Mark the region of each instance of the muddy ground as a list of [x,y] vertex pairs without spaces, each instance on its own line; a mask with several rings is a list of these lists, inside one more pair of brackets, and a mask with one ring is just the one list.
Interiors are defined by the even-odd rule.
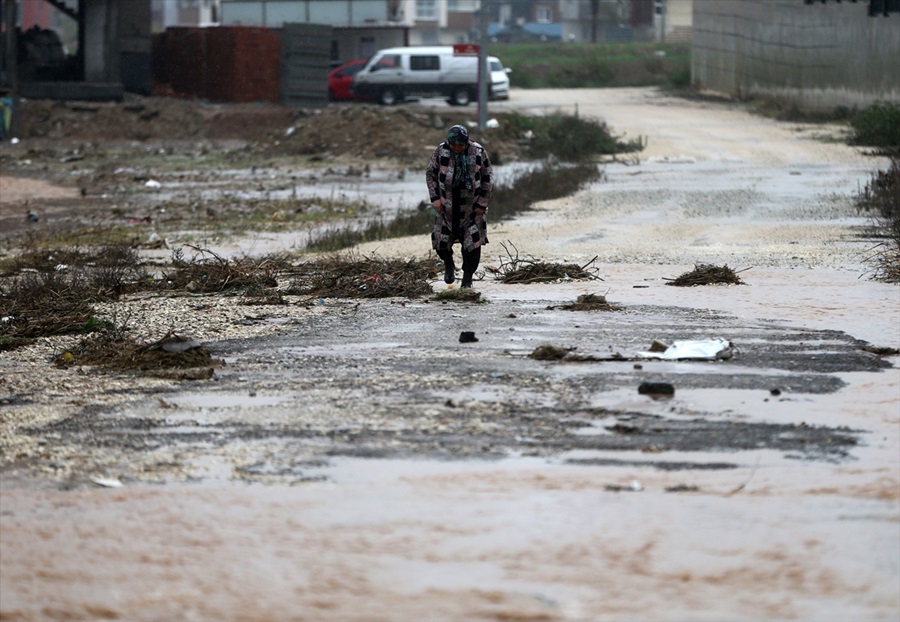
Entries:
[[[152,298],[126,300],[118,317],[131,313],[137,335],[165,325],[200,338],[220,360],[209,380],[176,382],[83,369],[52,370],[48,358],[67,344],[55,339],[4,357],[0,612],[8,619],[548,619],[895,619],[900,613],[900,379],[895,359],[872,351],[900,346],[900,296],[896,287],[867,280],[866,250],[872,248],[869,225],[852,207],[852,193],[880,161],[836,142],[841,127],[782,125],[722,104],[676,100],[642,88],[617,91],[517,91],[504,108],[543,112],[562,109],[604,118],[618,132],[648,137],[648,150],[631,162],[603,163],[604,179],[579,193],[493,227],[479,282],[482,304],[418,299],[289,301],[290,305],[241,307],[183,293],[165,314]],[[298,250],[316,221],[238,235],[221,225],[222,201],[395,192],[384,208],[420,202],[419,169],[441,131],[454,110],[413,105],[402,109],[336,106],[316,117],[332,141],[311,155],[281,142],[299,134],[297,112],[277,110],[249,137],[245,118],[229,136],[222,118],[178,104],[178,124],[162,124],[166,108],[145,120],[162,128],[113,143],[91,139],[48,115],[33,137],[1,150],[5,250],[32,227],[72,228],[146,215],[167,238],[167,248],[145,250],[151,257],[170,252],[189,218],[205,222],[192,239],[226,254]],[[490,269],[505,261],[499,242],[507,240],[536,257],[594,264],[602,280],[511,286],[497,282]],[[734,344],[729,357],[715,361],[657,361],[639,357],[654,342],[719,337]],[[740,267],[747,285],[676,288],[665,284],[700,261]],[[427,238],[367,244],[359,253],[428,257]],[[603,293],[619,310],[571,311],[563,308],[584,293]],[[567,361],[534,360],[532,351],[545,343],[571,351]],[[111,116],[131,124],[154,105],[142,102]],[[643,383],[666,383],[675,394],[661,399],[638,392]],[[393,135],[383,160],[369,160],[378,141],[358,137]],[[521,144],[511,139],[503,147],[512,174]],[[462,331],[474,331],[477,342],[459,343]],[[102,114],[55,106],[66,115]]]

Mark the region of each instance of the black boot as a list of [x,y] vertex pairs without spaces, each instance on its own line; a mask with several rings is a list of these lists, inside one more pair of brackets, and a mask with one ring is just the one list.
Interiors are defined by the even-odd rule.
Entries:
[[445,283],[450,284],[455,283],[455,266],[452,258],[445,260],[445,272],[444,279]]
[[467,252],[463,251],[463,277],[461,285],[462,288],[471,288],[472,284],[473,276],[479,265],[481,254],[481,248],[479,247]]

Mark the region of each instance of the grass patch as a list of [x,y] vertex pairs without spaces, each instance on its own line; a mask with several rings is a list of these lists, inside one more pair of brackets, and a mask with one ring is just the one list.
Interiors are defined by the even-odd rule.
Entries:
[[432,224],[424,209],[402,210],[391,219],[378,218],[370,221],[361,227],[352,223],[346,223],[341,226],[328,228],[318,233],[310,234],[310,238],[306,249],[316,252],[333,252],[368,242],[413,235],[427,234],[431,230]]
[[511,86],[522,88],[586,88],[656,86],[671,86],[684,81],[684,75],[690,82],[690,43],[664,43],[630,42],[626,43],[565,43],[497,44],[490,46],[490,53],[499,57],[506,67],[512,69],[510,76]]
[[536,203],[572,195],[588,184],[601,179],[602,173],[596,164],[585,163],[568,166],[562,166],[545,163],[534,168],[522,175],[510,186],[501,186],[495,187],[492,194],[488,216],[491,222],[500,222],[532,208]]

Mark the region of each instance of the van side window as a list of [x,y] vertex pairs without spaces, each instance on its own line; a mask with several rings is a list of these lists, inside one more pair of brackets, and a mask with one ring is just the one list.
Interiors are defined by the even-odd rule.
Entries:
[[383,55],[369,71],[376,71],[384,69],[395,68],[400,65],[400,60],[399,55]]
[[440,69],[440,63],[439,56],[434,55],[430,56],[410,56],[410,69],[414,71],[416,70],[423,71],[435,71]]

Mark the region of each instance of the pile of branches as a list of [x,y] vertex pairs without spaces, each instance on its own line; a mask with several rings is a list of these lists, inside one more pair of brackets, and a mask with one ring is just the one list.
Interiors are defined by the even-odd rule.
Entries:
[[213,293],[238,290],[258,292],[266,288],[277,287],[277,274],[289,265],[287,261],[274,257],[253,258],[243,257],[232,259],[224,258],[209,250],[191,246],[197,253],[189,260],[185,259],[181,249],[173,251],[172,270],[165,277],[166,286],[173,289],[184,289],[197,293]]
[[294,269],[294,280],[286,293],[323,298],[372,298],[403,297],[412,298],[433,293],[430,281],[436,278],[437,272],[434,261],[422,260],[381,259],[373,256],[362,257],[352,253],[345,256],[337,256],[304,263]]
[[[674,279],[667,279],[666,285],[681,286],[690,286],[720,284],[733,284],[737,285],[745,283],[739,277],[737,272],[725,265],[721,266],[717,266],[709,264],[695,264],[695,269],[689,272],[684,273]],[[747,271],[748,268],[739,272]]]
[[616,305],[609,303],[604,295],[596,294],[586,294],[578,296],[576,302],[558,307],[564,310],[579,311],[613,311],[622,310],[621,306]]
[[169,333],[159,340],[148,343],[139,343],[122,335],[120,331],[110,330],[82,340],[77,346],[58,355],[54,361],[58,367],[68,367],[74,365],[92,365],[115,371],[140,371],[169,376],[166,371],[174,369],[203,368],[204,372],[201,376],[208,377],[211,373],[212,357],[208,349],[196,341],[185,339],[173,333]]
[[520,259],[518,249],[510,242],[501,244],[507,254],[507,258],[501,260],[501,266],[497,271],[500,282],[510,284],[525,284],[580,280],[601,280],[589,266],[595,261],[595,257],[585,265],[541,262],[530,256]]

